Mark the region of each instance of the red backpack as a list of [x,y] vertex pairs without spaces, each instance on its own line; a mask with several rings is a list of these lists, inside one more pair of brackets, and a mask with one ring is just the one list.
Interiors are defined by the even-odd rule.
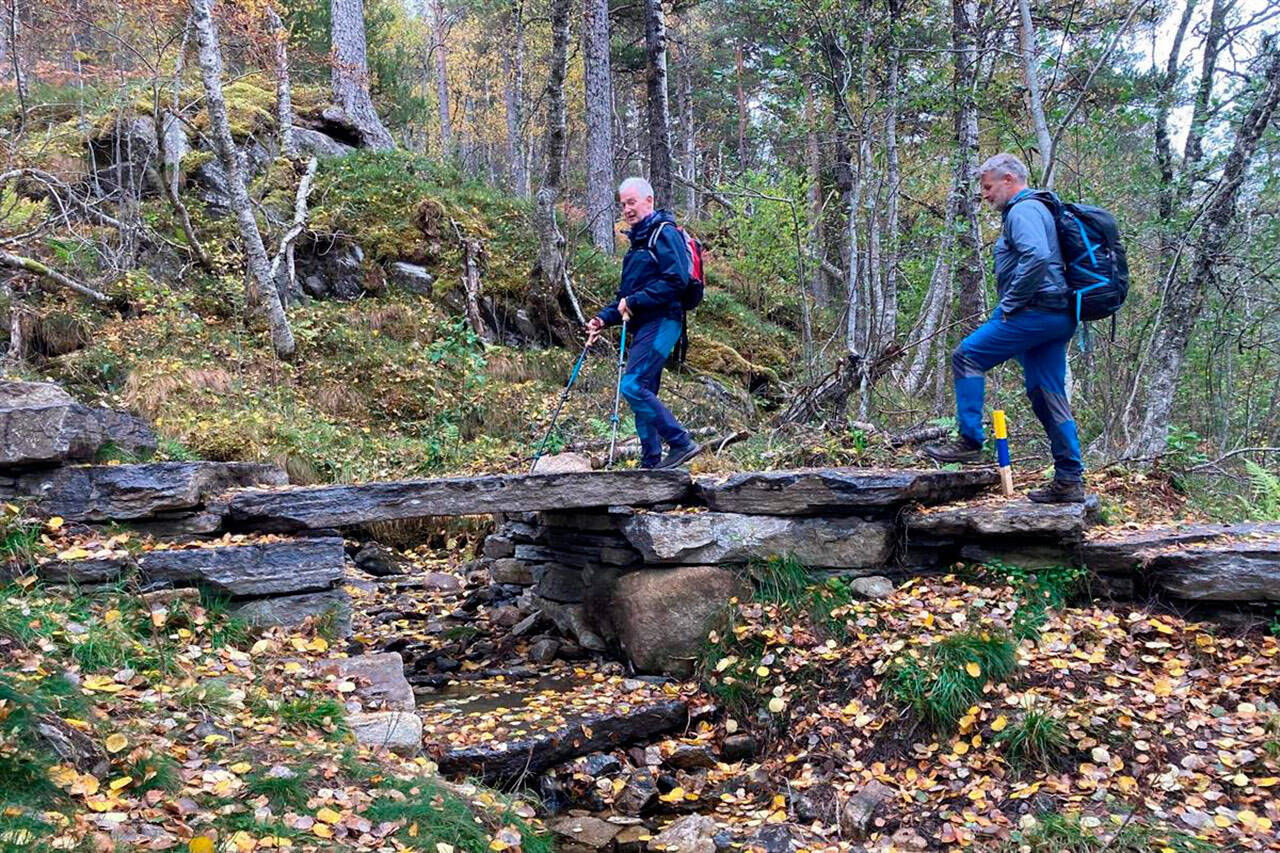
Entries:
[[[688,282],[681,296],[682,307],[686,311],[691,311],[698,307],[703,300],[705,285],[703,274],[703,245],[682,227],[677,224],[675,228],[684,241],[688,260]],[[657,260],[652,246],[661,230],[667,223],[662,220],[651,232],[647,248],[651,255]]]

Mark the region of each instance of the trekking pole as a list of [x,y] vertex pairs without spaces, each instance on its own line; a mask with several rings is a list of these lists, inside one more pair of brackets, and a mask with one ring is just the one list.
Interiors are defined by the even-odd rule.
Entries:
[[545,451],[545,447],[571,388],[576,381],[590,345],[589,341],[584,347],[573,367],[567,383],[562,393],[550,423],[530,466],[529,473],[533,473],[538,461]]
[[1007,426],[1004,410],[993,410],[993,431],[995,439],[998,467],[1003,495],[1008,498],[1014,494],[1011,470],[1011,462],[1007,434]]
[[610,442],[608,462],[607,467],[611,468],[613,463],[619,422],[620,390],[625,362],[627,324],[624,320],[621,329],[621,337],[619,349],[618,370],[618,378],[615,390],[615,400],[613,413],[611,421],[612,425],[612,432]]

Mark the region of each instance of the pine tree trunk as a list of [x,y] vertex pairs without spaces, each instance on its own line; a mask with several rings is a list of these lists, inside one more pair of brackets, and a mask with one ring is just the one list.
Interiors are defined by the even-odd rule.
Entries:
[[612,121],[612,84],[610,66],[610,32],[608,14],[608,0],[584,0],[583,46],[585,106],[586,110],[587,210],[592,241],[598,250],[612,254],[615,248],[615,214]]
[[961,225],[957,271],[961,328],[966,333],[980,325],[985,306],[983,266],[980,254],[981,244],[977,215],[978,199],[976,188],[976,176],[978,149],[978,118],[975,91],[977,75],[977,52],[975,40],[977,13],[977,0],[952,0],[953,22],[953,43],[955,55],[954,85],[956,134],[959,157],[959,203],[957,217]]
[[1268,47],[1262,85],[1251,106],[1240,122],[1220,180],[1213,190],[1204,214],[1204,227],[1194,245],[1190,271],[1170,283],[1160,307],[1150,344],[1145,350],[1149,367],[1135,376],[1135,386],[1145,390],[1145,404],[1139,429],[1125,452],[1131,458],[1153,458],[1165,452],[1173,404],[1187,347],[1200,315],[1206,294],[1217,278],[1218,267],[1226,260],[1227,243],[1232,234],[1238,196],[1259,143],[1280,102],[1280,46],[1272,42]]
[[666,207],[672,203],[672,165],[669,103],[667,85],[667,58],[665,17],[660,0],[645,0],[646,44],[647,63],[646,72],[650,171],[649,180],[654,190],[655,207]]
[[438,109],[440,118],[442,151],[448,156],[453,155],[453,136],[450,118],[450,106],[447,67],[447,51],[445,33],[445,14],[443,0],[433,0],[433,48],[435,56]]
[[527,153],[522,133],[523,122],[525,41],[524,0],[511,0],[510,12],[513,41],[513,50],[506,55],[505,62],[507,67],[505,101],[506,105],[506,143],[511,192],[522,198],[527,198],[530,193]]
[[566,141],[566,110],[564,84],[567,68],[570,0],[551,0],[552,48],[549,75],[544,96],[547,113],[544,178],[536,196],[536,230],[539,238],[538,273],[534,278],[530,301],[536,316],[535,321],[543,326],[552,340],[565,340],[571,332],[566,327],[558,302],[566,281],[564,251],[565,239],[556,222],[556,205],[561,195]]
[[[1020,44],[1025,82],[1027,87],[1028,107],[1035,131],[1043,175],[1052,151],[1052,143],[1043,106],[1039,76],[1039,61],[1037,55],[1034,24],[1029,0],[1018,0],[1020,23]],[[1054,175],[1050,172],[1044,182],[1045,189],[1052,189],[1053,185]]]
[[363,0],[330,0],[332,63],[331,81],[335,99],[357,130],[362,146],[378,150],[390,150],[396,147],[393,139],[378,117],[370,96],[367,60]]
[[231,205],[241,233],[248,270],[247,283],[249,304],[260,307],[265,313],[269,326],[273,349],[279,358],[290,359],[295,352],[295,343],[276,289],[270,275],[268,258],[249,199],[228,120],[222,85],[223,63],[215,25],[211,13],[211,0],[192,0],[193,19],[198,37],[199,58],[206,97],[206,105],[212,137],[226,176],[231,198]]
[[266,11],[267,22],[273,38],[276,79],[277,107],[277,117],[279,128],[281,153],[287,156],[293,156],[296,152],[293,131],[293,120],[288,52],[288,33],[275,9],[268,4]]

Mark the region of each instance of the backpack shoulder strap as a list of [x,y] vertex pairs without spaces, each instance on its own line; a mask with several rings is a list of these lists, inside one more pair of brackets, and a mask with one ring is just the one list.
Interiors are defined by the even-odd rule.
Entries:
[[656,227],[651,230],[647,244],[648,251],[656,257],[654,250],[655,243],[662,229],[666,224],[668,223],[664,220],[657,223]]

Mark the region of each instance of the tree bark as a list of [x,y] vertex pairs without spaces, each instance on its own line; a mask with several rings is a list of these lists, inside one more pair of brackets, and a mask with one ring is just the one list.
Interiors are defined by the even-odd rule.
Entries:
[[686,192],[685,203],[686,215],[690,218],[696,218],[698,211],[698,202],[696,182],[696,140],[692,78],[694,67],[687,43],[682,41],[680,45],[679,65],[680,123],[682,150],[682,170]]
[[1194,173],[1203,156],[1203,139],[1209,116],[1210,103],[1218,58],[1221,51],[1227,10],[1230,4],[1227,0],[1213,0],[1202,55],[1202,69],[1193,104],[1193,109],[1183,155],[1184,191],[1189,194]]
[[649,180],[654,189],[655,207],[666,207],[672,203],[672,167],[669,100],[667,86],[667,58],[665,18],[661,0],[645,0],[647,116],[648,120],[650,169]]
[[396,147],[393,139],[378,117],[370,96],[363,5],[363,0],[330,0],[332,61],[331,80],[335,100],[342,108],[357,130],[362,146],[379,150],[390,150]]
[[977,14],[977,0],[952,0],[953,22],[953,43],[955,55],[954,82],[956,139],[959,157],[959,189],[957,217],[962,227],[958,239],[960,250],[957,265],[959,288],[959,308],[963,319],[962,330],[966,333],[977,327],[985,307],[984,274],[980,253],[981,243],[977,215],[978,198],[976,190],[976,176],[978,149],[978,117],[975,91],[977,76],[977,50],[975,41]]
[[1174,260],[1176,239],[1172,222],[1176,205],[1175,192],[1175,168],[1169,131],[1169,118],[1173,105],[1181,57],[1181,47],[1196,4],[1196,0],[1187,0],[1173,41],[1164,74],[1159,83],[1154,131],[1157,166],[1160,174],[1157,207],[1161,227],[1160,244],[1160,263],[1161,281],[1167,275]]
[[612,119],[612,86],[610,66],[610,34],[608,14],[608,0],[584,0],[583,47],[585,105],[586,109],[587,210],[592,241],[598,250],[612,255],[615,248],[615,216]]
[[1054,177],[1052,173],[1045,174],[1052,148],[1052,141],[1046,119],[1042,99],[1039,75],[1039,62],[1037,54],[1034,24],[1029,0],[1018,0],[1020,19],[1020,43],[1025,83],[1027,87],[1028,107],[1036,135],[1042,175],[1045,179],[1043,184],[1046,189],[1052,189]]
[[510,11],[513,41],[513,50],[506,55],[505,62],[507,67],[505,101],[506,105],[506,140],[510,189],[518,197],[527,198],[530,193],[527,152],[523,137],[524,105],[524,77],[525,41],[524,0],[511,0]]
[[561,193],[566,142],[566,111],[564,85],[567,68],[570,0],[551,0],[552,45],[550,71],[544,97],[547,109],[545,168],[542,184],[536,196],[536,228],[539,238],[538,271],[534,277],[530,302],[537,316],[535,320],[543,325],[551,339],[566,339],[568,335],[558,303],[566,281],[564,251],[565,239],[558,226],[556,218],[556,206]]
[[222,86],[223,63],[217,34],[211,11],[211,0],[192,0],[192,11],[198,39],[200,63],[206,98],[206,107],[214,143],[227,178],[232,206],[243,240],[247,267],[248,303],[264,310],[269,326],[273,349],[279,358],[290,359],[295,351],[295,342],[274,284],[270,277],[268,258],[249,199],[228,120]]
[[268,25],[273,39],[276,80],[276,96],[277,117],[279,128],[281,153],[290,158],[296,153],[293,130],[293,118],[288,51],[288,32],[274,7],[268,4],[265,13]]
[[746,142],[748,123],[748,114],[743,81],[744,71],[744,58],[741,43],[737,42],[735,46],[735,64],[736,98],[738,114],[737,138],[739,169],[744,173],[748,167],[748,155]]
[[953,274],[952,257],[955,239],[955,220],[961,191],[959,187],[959,164],[957,163],[948,197],[937,257],[911,343],[916,348],[904,378],[904,389],[912,395],[923,392],[930,364],[938,363],[941,370],[941,359],[933,358],[933,353],[940,347],[945,354],[945,338],[938,339],[950,298]]
[[28,272],[59,285],[99,303],[110,303],[110,297],[65,275],[59,271],[31,258],[15,255],[6,251],[0,250],[0,265],[12,269]]
[[445,33],[445,14],[443,0],[433,0],[432,10],[433,42],[433,48],[435,56],[438,109],[441,127],[441,146],[447,157],[453,154],[453,138],[450,117],[449,88],[447,70],[447,51]]
[[[822,161],[819,141],[817,110],[812,88],[817,82],[811,75],[806,82],[805,111],[806,138],[805,151],[805,162],[808,186],[808,203],[805,208],[808,228],[807,239],[811,256],[822,257],[823,251],[822,210]],[[829,294],[824,276],[829,275],[820,264],[815,264],[811,277],[810,290],[817,304],[824,305],[828,300]]]
[[8,34],[8,53],[14,74],[15,88],[20,107],[19,126],[20,131],[25,129],[25,125],[28,95],[27,86],[27,79],[22,56],[23,50],[23,42],[20,36],[21,23],[19,6],[20,0],[9,0],[9,12],[8,19],[5,23]]
[[898,272],[900,245],[899,207],[900,203],[901,173],[897,134],[897,114],[899,107],[900,44],[897,20],[900,15],[900,0],[889,0],[889,30],[888,63],[886,87],[886,104],[885,135],[887,189],[883,297],[882,311],[879,325],[883,336],[890,341],[896,339],[898,312]]
[[1237,198],[1260,140],[1280,103],[1280,45],[1272,43],[1268,46],[1261,87],[1249,110],[1240,121],[1220,180],[1213,190],[1204,214],[1204,225],[1194,245],[1191,267],[1185,277],[1172,276],[1157,316],[1155,330],[1145,351],[1150,364],[1145,375],[1140,371],[1135,378],[1135,387],[1145,388],[1145,404],[1139,431],[1125,452],[1129,458],[1155,458],[1165,451],[1173,403],[1187,347],[1209,289],[1217,279],[1218,267],[1224,260],[1236,213]]

